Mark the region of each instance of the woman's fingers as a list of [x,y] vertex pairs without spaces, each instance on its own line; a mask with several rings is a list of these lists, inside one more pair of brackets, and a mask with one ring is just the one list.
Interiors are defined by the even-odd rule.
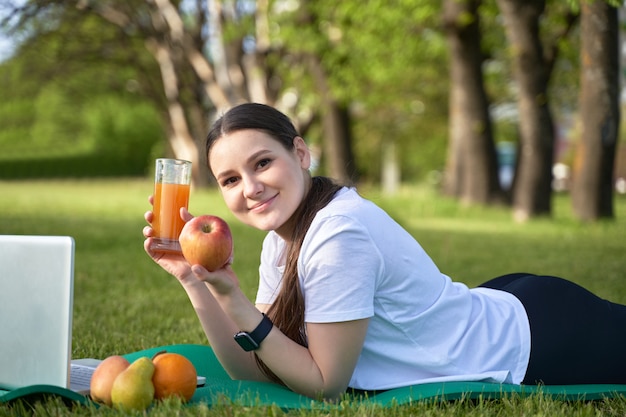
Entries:
[[145,226],[143,229],[143,233],[144,237],[148,238],[153,236],[153,229],[149,226]]
[[191,269],[194,274],[198,279],[207,283],[220,295],[227,295],[234,289],[236,280],[228,276],[233,273],[230,268],[226,267],[214,272],[210,272],[200,265],[193,265]]
[[188,209],[185,207],[181,207],[180,212],[180,217],[186,222],[190,221],[194,217],[193,215],[189,213]]

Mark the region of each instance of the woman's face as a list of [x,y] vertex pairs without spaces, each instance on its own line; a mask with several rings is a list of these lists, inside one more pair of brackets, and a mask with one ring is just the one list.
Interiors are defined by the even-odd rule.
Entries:
[[249,129],[237,131],[223,136],[214,143],[208,156],[211,169],[216,178],[226,204],[233,214],[242,222],[258,229],[267,231],[274,230],[285,239],[290,238],[292,227],[290,220],[309,190],[310,180],[308,169],[310,165],[310,153],[301,137],[294,138],[294,148],[290,152],[278,141],[262,131]]

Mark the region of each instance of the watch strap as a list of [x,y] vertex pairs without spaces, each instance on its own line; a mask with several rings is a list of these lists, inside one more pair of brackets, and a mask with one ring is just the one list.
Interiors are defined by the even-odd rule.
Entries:
[[270,332],[273,326],[273,324],[269,317],[263,313],[263,317],[261,321],[257,327],[251,332],[238,332],[234,337],[235,339],[245,351],[255,350],[259,348],[261,343],[267,336]]
[[264,340],[271,330],[273,326],[273,324],[269,317],[263,313],[263,317],[260,323],[253,331],[249,333],[250,337],[259,345]]

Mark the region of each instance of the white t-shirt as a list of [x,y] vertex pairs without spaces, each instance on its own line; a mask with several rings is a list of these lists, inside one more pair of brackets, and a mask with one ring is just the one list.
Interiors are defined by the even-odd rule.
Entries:
[[[441,272],[415,239],[381,209],[371,202],[360,197],[354,189],[341,189],[332,201],[316,215],[304,240],[298,262],[298,271],[305,302],[305,322],[315,323],[338,322],[369,318],[369,324],[363,348],[350,382],[350,387],[360,389],[387,389],[414,384],[442,380],[487,380],[499,382],[520,383],[525,375],[530,353],[530,328],[523,305],[517,298],[506,292],[483,288],[469,289],[465,284],[454,282]],[[257,303],[272,304],[279,290],[284,266],[281,262],[285,242],[274,232],[269,232],[263,243]]]

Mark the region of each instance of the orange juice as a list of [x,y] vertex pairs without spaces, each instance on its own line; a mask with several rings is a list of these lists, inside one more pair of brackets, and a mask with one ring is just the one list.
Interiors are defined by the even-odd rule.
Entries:
[[155,234],[156,240],[163,241],[177,241],[185,222],[180,218],[180,208],[188,206],[190,190],[190,184],[185,184],[155,183],[154,208],[154,219],[152,224]]

